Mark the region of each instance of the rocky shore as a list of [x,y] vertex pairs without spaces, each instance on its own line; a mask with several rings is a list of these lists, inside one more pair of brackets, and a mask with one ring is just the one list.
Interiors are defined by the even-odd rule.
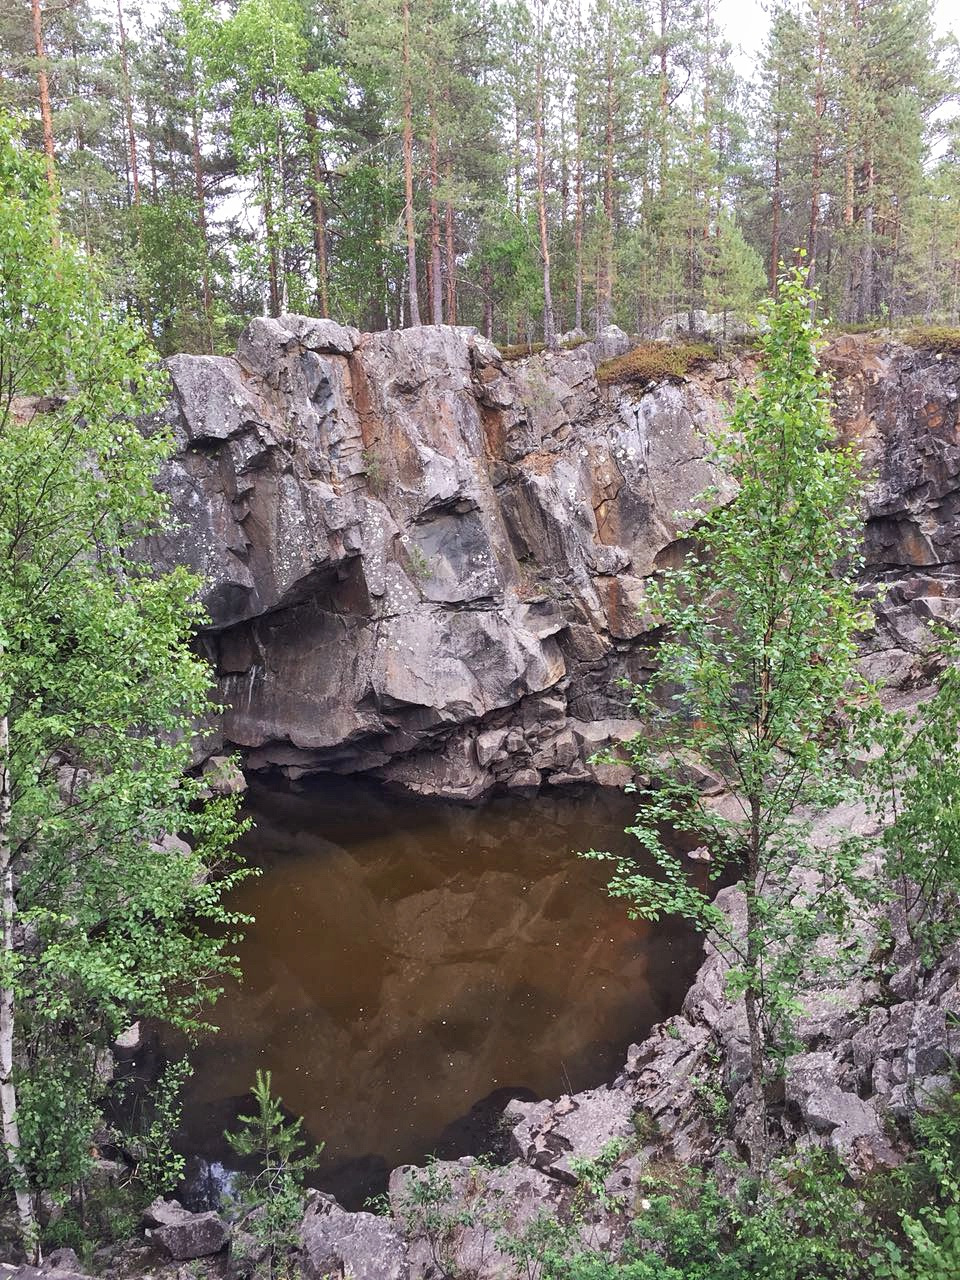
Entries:
[[[714,1173],[721,1184],[741,1153],[747,1093],[748,1049],[744,1014],[724,997],[725,960],[710,948],[678,1015],[654,1027],[645,1042],[630,1046],[621,1073],[609,1084],[553,1100],[508,1102],[504,1114],[512,1159],[499,1165],[470,1157],[393,1170],[384,1213],[346,1212],[331,1195],[311,1191],[294,1263],[307,1280],[434,1280],[463,1275],[475,1280],[511,1280],[519,1274],[503,1243],[547,1220],[575,1220],[584,1249],[615,1249],[661,1177],[695,1164]],[[861,922],[864,963],[838,980],[810,980],[798,1026],[796,1051],[786,1060],[782,1097],[772,1112],[774,1142],[784,1149],[824,1148],[837,1156],[855,1181],[908,1158],[907,1119],[949,1083],[960,1049],[960,945],[918,985],[916,957],[896,910]],[[258,1262],[257,1243],[242,1223],[231,1226],[217,1212],[191,1213],[174,1202],[157,1201],[145,1212],[143,1237],[103,1257],[97,1275],[219,1276],[247,1280]],[[861,808],[849,806],[824,816],[815,826],[815,838],[824,842],[852,832],[868,838],[877,833]],[[84,1271],[69,1250],[58,1250],[41,1268],[7,1268],[17,1280],[71,1280]],[[736,922],[743,906],[736,889],[726,889],[717,899]]]

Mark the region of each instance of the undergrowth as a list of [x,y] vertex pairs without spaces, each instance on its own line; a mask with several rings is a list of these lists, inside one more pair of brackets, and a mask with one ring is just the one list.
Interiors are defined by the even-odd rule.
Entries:
[[879,1170],[855,1184],[832,1153],[817,1149],[778,1163],[762,1187],[730,1167],[724,1181],[734,1188],[721,1190],[716,1178],[694,1169],[667,1164],[649,1166],[639,1183],[624,1244],[617,1252],[561,1249],[547,1253],[536,1280],[746,1280],[747,1276],[771,1280],[956,1280],[960,1275],[960,1092],[945,1092],[931,1113],[915,1119],[916,1153],[898,1168]]
[[[816,1148],[778,1161],[761,1184],[731,1157],[716,1175],[666,1159],[648,1163],[628,1196],[610,1194],[607,1178],[622,1159],[629,1158],[643,1135],[609,1144],[595,1161],[575,1161],[577,1189],[556,1214],[543,1209],[521,1225],[511,1225],[512,1212],[502,1192],[487,1186],[482,1167],[474,1165],[457,1191],[445,1165],[433,1164],[409,1177],[398,1213],[404,1230],[428,1243],[435,1274],[447,1280],[466,1280],[458,1250],[466,1230],[484,1263],[494,1264],[496,1252],[509,1261],[514,1280],[806,1280],[958,1280],[960,1270],[960,1094],[946,1090],[930,1113],[914,1120],[915,1153],[896,1168],[882,1168],[854,1183],[834,1153]],[[611,1219],[623,1222],[613,1244],[589,1245],[608,1236],[596,1226]]]

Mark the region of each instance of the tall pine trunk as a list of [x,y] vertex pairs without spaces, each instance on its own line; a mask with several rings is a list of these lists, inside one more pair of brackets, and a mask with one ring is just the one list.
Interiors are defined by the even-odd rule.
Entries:
[[445,205],[446,292],[447,323],[455,326],[458,320],[457,311],[457,266],[455,240],[455,214],[453,198],[453,182],[452,161],[448,156],[445,169],[445,179],[447,187],[447,195]]
[[[769,266],[769,286],[773,297],[777,298],[779,277],[782,200],[782,120],[778,110],[774,126],[774,165],[771,212],[771,242]],[[782,76],[778,76],[777,89],[778,100],[782,89]]]
[[538,202],[538,223],[542,264],[544,303],[543,327],[545,344],[550,349],[556,349],[557,342],[551,283],[551,266],[546,201],[545,108],[544,0],[539,0],[538,11],[535,112],[535,141]]
[[575,281],[574,304],[574,330],[583,332],[583,277],[584,193],[583,128],[582,110],[581,73],[580,61],[582,54],[582,14],[578,3],[577,22],[577,68],[575,86],[575,121],[574,224],[574,263]]
[[513,162],[514,213],[518,224],[521,220],[522,212],[522,152],[521,95],[519,61],[519,42],[515,36],[513,48],[515,60],[519,67],[515,70],[513,111],[514,119]]
[[[131,178],[132,199],[135,209],[140,206],[140,194],[137,144],[132,101],[132,95],[125,30],[123,19],[122,0],[117,0],[118,31],[124,103],[124,114],[126,125],[130,174]],[[138,221],[137,231],[140,236],[141,230]]]
[[155,112],[151,104],[147,105],[147,142],[148,164],[150,172],[151,200],[155,205],[159,203],[159,194],[156,152],[154,133],[156,122]]
[[402,0],[402,55],[403,77],[403,153],[405,204],[404,212],[407,249],[408,293],[410,326],[416,327],[421,325],[418,291],[416,251],[416,229],[414,213],[413,152],[413,114],[410,49],[410,0]]
[[818,7],[817,14],[817,64],[815,98],[815,117],[811,174],[811,195],[809,224],[807,240],[807,284],[811,289],[816,282],[817,247],[819,224],[819,210],[823,156],[823,122],[826,104],[824,81],[824,66],[826,45],[825,28],[822,11]]
[[863,198],[863,253],[860,286],[859,319],[864,320],[874,315],[875,262],[874,257],[874,229],[875,171],[872,158],[868,156],[865,167],[865,192]]
[[212,299],[209,274],[209,244],[205,192],[202,168],[202,157],[200,143],[200,125],[195,101],[191,111],[191,148],[197,218],[203,250],[203,262],[201,274],[204,314],[207,333],[207,343],[211,354],[213,349]]
[[439,149],[434,99],[431,92],[429,102],[430,125],[429,148],[429,284],[431,323],[438,325],[443,323],[443,290],[439,204]]
[[263,210],[268,252],[268,270],[269,304],[270,315],[275,318],[281,314],[282,307],[281,302],[280,267],[278,256],[271,181],[265,170],[265,161],[261,156],[261,181],[263,193]]
[[47,60],[44,46],[42,17],[39,0],[31,0],[31,16],[34,50],[37,61],[37,76],[44,148],[46,175],[52,199],[56,203],[58,197],[56,173],[56,167],[51,104],[47,71]]
[[668,20],[668,0],[660,0],[659,81],[659,112],[660,130],[658,162],[659,168],[659,190],[662,198],[665,191],[666,184],[669,80],[668,75],[668,44],[667,40]]
[[608,28],[605,64],[603,189],[603,222],[600,252],[597,295],[597,328],[598,334],[610,324],[612,312],[613,233],[614,99],[612,33]]

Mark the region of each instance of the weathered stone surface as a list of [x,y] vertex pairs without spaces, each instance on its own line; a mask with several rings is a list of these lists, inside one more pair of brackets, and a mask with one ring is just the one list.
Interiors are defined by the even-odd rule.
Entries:
[[578,1179],[571,1159],[596,1159],[611,1142],[626,1139],[633,1131],[634,1099],[628,1090],[613,1087],[589,1090],[572,1096],[567,1095],[554,1102],[531,1103],[511,1102],[505,1112],[508,1119],[519,1118],[512,1132],[512,1144],[517,1155],[528,1164],[564,1181],[575,1183]]
[[350,1276],[352,1280],[409,1280],[412,1276],[407,1254],[407,1245],[397,1227],[390,1219],[367,1213],[348,1213],[329,1197],[317,1196],[306,1212],[300,1228],[302,1271],[308,1280],[326,1280],[330,1277]]
[[501,1168],[486,1168],[467,1157],[457,1161],[435,1162],[429,1175],[446,1190],[436,1216],[440,1221],[428,1222],[418,1210],[411,1189],[413,1182],[425,1178],[425,1171],[405,1165],[391,1173],[389,1192],[392,1213],[409,1242],[410,1280],[434,1280],[439,1274],[469,1276],[474,1280],[512,1280],[516,1275],[516,1264],[498,1248],[498,1235],[519,1235],[540,1214],[556,1215],[564,1199],[561,1184],[538,1170],[517,1164]]
[[[623,695],[615,683],[629,665],[618,646],[642,639],[647,624],[635,615],[644,576],[683,529],[674,518],[711,476],[702,459],[705,432],[719,423],[723,407],[707,388],[656,387],[639,403],[597,387],[595,363],[630,344],[615,328],[572,351],[543,354],[506,372],[495,349],[470,329],[437,326],[361,337],[329,322],[284,315],[255,320],[242,337],[237,358],[175,357],[168,365],[174,392],[166,416],[182,446],[163,474],[178,522],[146,549],[158,564],[187,563],[206,578],[209,636],[227,711],[221,725],[223,744],[243,750],[248,768],[365,770],[412,787],[468,798],[517,776],[524,787],[586,778],[585,757],[604,742],[587,742],[580,724],[622,719]],[[556,713],[525,714],[526,701],[550,694]],[[626,776],[623,766],[602,780],[618,786]]]
[[[146,548],[160,564],[187,563],[204,576],[211,623],[207,639],[219,676],[224,749],[240,748],[247,768],[279,766],[295,777],[314,770],[365,771],[413,788],[471,799],[513,778],[526,787],[584,779],[620,786],[630,777],[627,765],[586,767],[590,753],[607,745],[582,727],[622,721],[627,713],[619,679],[641,675],[655,620],[642,613],[645,578],[683,555],[693,500],[715,477],[705,458],[706,435],[724,421],[735,386],[752,375],[753,362],[743,357],[643,391],[598,387],[595,364],[630,345],[615,327],[589,343],[504,366],[495,348],[469,327],[434,326],[362,336],[330,321],[287,315],[254,320],[241,338],[237,359],[180,355],[167,362],[174,392],[165,416],[182,447],[163,473],[178,523]],[[868,496],[866,592],[886,588],[877,629],[867,640],[870,673],[910,682],[928,619],[950,617],[960,605],[956,541],[960,445],[956,444],[960,361],[853,338],[836,341],[828,357],[836,372],[837,421],[878,477]],[[528,700],[549,696],[559,709],[555,721],[523,712]]]
[[119,1034],[113,1044],[113,1052],[115,1057],[126,1060],[132,1058],[143,1049],[146,1042],[143,1024],[138,1020]]
[[208,758],[204,763],[203,772],[205,784],[213,795],[224,796],[239,794],[246,790],[247,783],[242,771],[233,759],[224,756],[216,755]]
[[[76,1264],[38,1267],[26,1265],[10,1269],[6,1274],[13,1280],[89,1280],[89,1275],[80,1268],[79,1259]],[[57,1253],[73,1253],[72,1250],[57,1251]]]
[[216,1212],[192,1213],[175,1200],[157,1199],[144,1211],[143,1220],[149,1239],[160,1246],[171,1258],[181,1261],[206,1257],[217,1253],[227,1245],[230,1231]]
[[88,1280],[89,1273],[85,1271],[73,1248],[58,1248],[47,1254],[40,1266],[22,1265],[18,1267],[8,1264],[0,1264],[3,1273],[11,1280]]

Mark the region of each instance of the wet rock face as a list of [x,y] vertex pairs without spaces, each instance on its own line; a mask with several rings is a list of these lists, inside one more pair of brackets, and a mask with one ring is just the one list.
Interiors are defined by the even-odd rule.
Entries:
[[[242,748],[252,769],[279,765],[294,776],[316,770],[367,771],[419,791],[474,798],[496,783],[528,787],[589,779],[620,785],[622,769],[586,765],[589,756],[632,730],[618,678],[643,676],[651,637],[639,609],[646,577],[684,552],[685,512],[714,477],[704,458],[706,433],[723,423],[737,384],[751,375],[750,362],[720,363],[685,384],[664,383],[643,393],[599,389],[594,364],[624,344],[623,336],[506,366],[491,345],[470,329],[438,326],[362,336],[331,322],[289,316],[253,321],[233,358],[178,356],[168,362],[174,393],[166,415],[180,447],[162,477],[172,499],[175,525],[148,548],[157,564],[188,563],[207,580],[208,645],[220,682],[223,745]],[[908,350],[845,340],[833,348],[839,423],[875,473],[867,520],[868,585],[887,587],[881,626],[869,644],[875,673],[905,677],[924,620],[950,609],[959,592],[952,550],[958,498],[958,364]]]

